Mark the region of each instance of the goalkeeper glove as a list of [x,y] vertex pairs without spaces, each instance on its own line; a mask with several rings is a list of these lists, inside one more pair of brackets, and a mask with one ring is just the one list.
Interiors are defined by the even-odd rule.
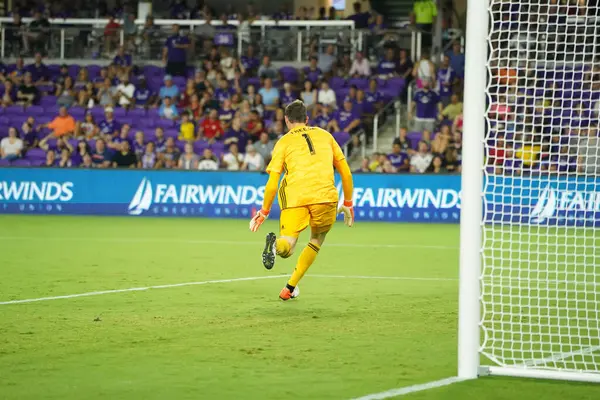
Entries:
[[257,212],[251,220],[249,226],[250,230],[253,232],[257,232],[259,228],[262,224],[268,217],[269,213],[270,212],[262,209],[261,210]]
[[338,210],[338,213],[343,213],[344,215],[344,223],[349,227],[353,226],[354,221],[354,217],[353,202],[351,201],[347,201],[345,200]]

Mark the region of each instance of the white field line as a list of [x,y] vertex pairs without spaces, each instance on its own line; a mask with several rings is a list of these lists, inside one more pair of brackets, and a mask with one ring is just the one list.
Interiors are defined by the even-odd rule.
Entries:
[[[54,241],[73,241],[96,242],[125,243],[161,243],[198,244],[231,245],[264,245],[264,241],[200,240],[179,239],[167,238],[136,238],[96,237],[71,237],[11,236],[2,236],[0,240],[31,241],[31,240]],[[325,247],[344,247],[367,248],[411,248],[426,249],[449,250],[458,250],[458,246],[447,246],[414,244],[384,244],[376,243],[372,244],[360,243],[325,243]]]
[[390,390],[378,393],[366,395],[362,397],[356,398],[353,400],[380,400],[404,395],[408,394],[422,391],[441,387],[467,380],[462,378],[456,377],[452,377],[450,378],[428,382],[429,383],[419,384]]
[[[37,302],[84,297],[95,296],[109,294],[131,292],[146,291],[152,289],[160,289],[211,284],[222,283],[227,283],[243,281],[249,281],[280,278],[286,278],[288,275],[271,275],[267,276],[245,277],[242,278],[224,279],[181,283],[129,288],[98,291],[47,297],[13,300],[0,302],[0,305],[8,305]],[[429,281],[457,281],[457,279],[449,278],[430,278],[408,277],[362,276],[323,275],[308,275],[309,277],[322,278],[349,279],[368,279],[391,280]]]

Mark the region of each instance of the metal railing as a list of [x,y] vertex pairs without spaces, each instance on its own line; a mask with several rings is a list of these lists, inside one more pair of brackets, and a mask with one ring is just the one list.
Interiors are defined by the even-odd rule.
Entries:
[[[378,142],[379,126],[380,118],[388,113],[394,106],[395,112],[395,133],[399,132],[401,121],[401,104],[399,98],[394,98],[389,102],[374,116],[373,125],[373,138],[372,142],[373,148],[372,152],[376,152],[378,148]],[[364,148],[363,150],[363,158],[364,156]]]

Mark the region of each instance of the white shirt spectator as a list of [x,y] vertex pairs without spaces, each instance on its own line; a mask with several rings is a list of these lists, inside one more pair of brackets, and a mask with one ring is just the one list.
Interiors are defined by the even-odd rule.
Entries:
[[263,158],[258,152],[254,151],[252,152],[255,153],[251,155],[249,151],[244,158],[244,162],[247,166],[248,171],[262,171],[265,167]]
[[130,105],[132,101],[128,99],[133,99],[135,91],[135,87],[132,83],[128,82],[127,84],[123,83],[121,83],[117,86],[116,91],[121,93],[121,95],[119,95],[119,99],[118,101],[120,106],[126,106]]
[[198,164],[198,170],[218,170],[218,165],[216,161],[212,159],[202,159]]
[[318,97],[317,101],[322,104],[326,105],[330,105],[334,107],[335,108],[337,107],[336,100],[336,96],[334,91],[330,88],[326,90],[322,89],[318,91]]
[[244,160],[244,156],[238,152],[237,156],[233,155],[230,151],[229,153],[226,153],[223,157],[223,161],[226,165],[227,170],[239,170],[241,165],[242,164]]
[[15,138],[15,140],[12,144],[10,141],[10,138],[6,137],[0,141],[0,147],[2,150],[4,155],[16,155],[20,151],[23,149],[23,141],[19,138]]
[[221,68],[226,77],[226,78],[229,82],[235,78],[235,71],[233,67],[232,69],[233,62],[233,58],[229,56],[230,57],[222,58],[220,62]]
[[367,77],[371,75],[371,71],[369,62],[366,58],[362,58],[362,60],[358,62],[358,59],[355,59],[352,64],[351,69],[349,73],[352,77],[355,74],[357,74],[364,77]]
[[433,155],[430,153],[423,153],[425,154],[419,152],[413,155],[410,161],[410,165],[415,168],[415,172],[422,173],[426,172],[430,165],[433,159]]

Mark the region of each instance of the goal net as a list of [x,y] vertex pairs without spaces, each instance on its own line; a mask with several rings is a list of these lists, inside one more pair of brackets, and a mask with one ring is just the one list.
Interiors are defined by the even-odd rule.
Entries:
[[491,365],[491,374],[508,370],[517,375],[578,379],[576,375],[600,374],[600,234],[596,229],[600,224],[600,140],[598,127],[600,104],[600,28],[600,2],[588,0],[489,0],[488,72],[485,149],[483,242],[480,284],[481,308],[481,364]]

